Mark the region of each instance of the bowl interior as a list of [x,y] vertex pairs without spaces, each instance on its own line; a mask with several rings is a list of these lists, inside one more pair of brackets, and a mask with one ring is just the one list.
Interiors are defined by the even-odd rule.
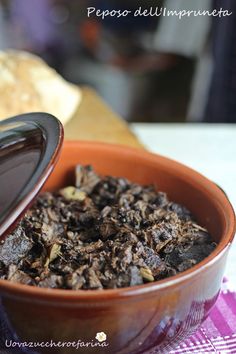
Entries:
[[209,230],[213,238],[218,242],[232,229],[234,221],[234,214],[231,206],[223,192],[213,183],[198,173],[172,160],[140,150],[99,143],[81,142],[65,142],[63,147],[61,156],[57,165],[44,187],[44,190],[54,190],[63,186],[74,183],[74,168],[76,164],[91,164],[98,173],[105,175],[110,175],[129,178],[132,181],[143,184],[153,184],[160,190],[166,192],[171,200],[184,205],[192,212],[198,222]]

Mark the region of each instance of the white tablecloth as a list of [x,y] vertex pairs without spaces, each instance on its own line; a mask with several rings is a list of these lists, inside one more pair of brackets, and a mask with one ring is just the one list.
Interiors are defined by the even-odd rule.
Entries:
[[[153,152],[175,159],[193,168],[201,173],[221,186],[227,194],[236,211],[236,125],[228,125],[222,124],[218,125],[200,124],[164,124],[160,123],[152,124],[139,124],[132,125],[134,131],[147,148]],[[226,270],[226,276],[236,283],[236,238],[231,248]]]

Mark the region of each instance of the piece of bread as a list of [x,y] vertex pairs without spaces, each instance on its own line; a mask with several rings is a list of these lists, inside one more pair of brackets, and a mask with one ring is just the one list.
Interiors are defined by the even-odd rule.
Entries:
[[0,51],[0,120],[22,113],[40,111],[50,113],[60,119],[63,124],[66,124],[74,114],[78,107],[81,100],[81,92],[78,87],[65,81],[56,71],[51,68],[40,58],[35,55],[25,52],[13,50]]
[[135,147],[143,147],[137,138],[130,129],[127,123],[110,109],[97,94],[94,90],[85,87],[81,88],[66,81],[54,70],[47,65],[43,60],[32,54],[25,52],[13,50],[0,51],[0,120],[22,113],[40,111],[50,113],[59,118],[65,127],[65,138],[76,140],[92,140],[127,145]]

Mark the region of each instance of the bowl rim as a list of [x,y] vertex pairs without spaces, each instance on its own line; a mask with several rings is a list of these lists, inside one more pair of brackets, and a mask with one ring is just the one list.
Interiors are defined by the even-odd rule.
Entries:
[[225,219],[225,231],[222,239],[211,254],[203,260],[189,269],[176,275],[164,279],[141,285],[134,286],[115,289],[89,290],[77,290],[61,289],[41,288],[34,286],[11,282],[7,280],[0,279],[0,295],[4,293],[8,296],[18,296],[26,298],[51,301],[79,303],[80,302],[99,302],[119,300],[123,300],[135,296],[140,296],[168,288],[185,282],[194,278],[214,265],[227,251],[232,243],[235,235],[236,227],[236,219],[233,207],[226,195],[219,186],[200,173],[189,167],[173,159],[141,149],[121,145],[90,141],[65,141],[62,148],[80,148],[101,151],[109,148],[109,152],[132,156],[134,158],[141,158],[147,161],[160,164],[165,166],[168,164],[168,170],[179,170],[183,176],[188,177],[188,181],[194,181],[198,184],[202,185],[209,194],[214,195],[220,209]]

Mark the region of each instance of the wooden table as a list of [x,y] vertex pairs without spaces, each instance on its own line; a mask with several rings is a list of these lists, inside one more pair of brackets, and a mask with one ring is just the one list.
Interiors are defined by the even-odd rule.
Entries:
[[73,118],[65,125],[65,139],[72,140],[92,140],[125,145],[138,148],[143,148],[143,146],[129,128],[128,124],[112,111],[98,95],[94,90],[84,87],[82,90],[82,100]]

